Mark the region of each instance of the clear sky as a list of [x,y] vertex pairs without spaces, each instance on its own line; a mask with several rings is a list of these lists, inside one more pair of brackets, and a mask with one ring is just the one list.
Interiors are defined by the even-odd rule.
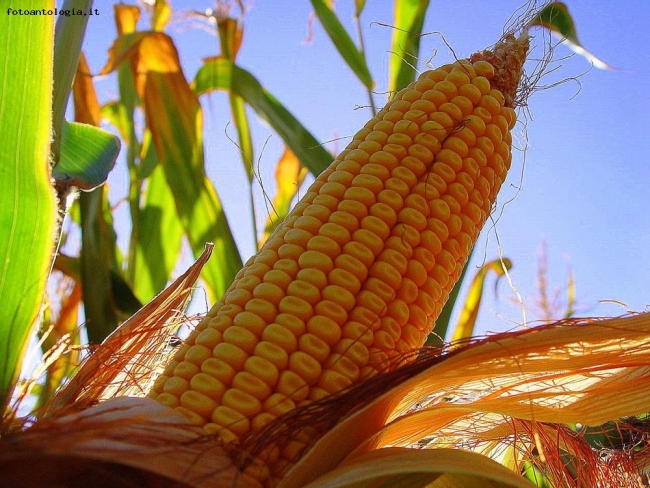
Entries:
[[[503,255],[513,260],[512,281],[526,305],[528,320],[536,319],[534,303],[537,295],[537,262],[543,241],[547,247],[550,289],[564,290],[569,268],[575,275],[579,315],[621,315],[627,308],[600,302],[608,299],[619,300],[635,311],[650,309],[650,138],[648,134],[650,107],[650,68],[648,64],[650,3],[645,0],[622,0],[615,3],[569,0],[567,4],[576,22],[579,39],[587,49],[620,71],[594,70],[584,58],[575,56],[555,62],[557,69],[541,82],[547,84],[579,76],[579,81],[569,81],[554,88],[533,93],[526,108],[526,140],[519,124],[515,141],[527,151],[515,151],[511,173],[500,194],[494,225],[489,221],[477,245],[470,271],[499,255],[497,236]],[[306,42],[311,5],[307,0],[249,0],[244,22],[244,39],[237,63],[250,71],[322,142],[338,140],[325,146],[333,152],[343,150],[347,140],[371,117],[364,89],[340,58],[320,25],[314,21],[312,42]],[[432,2],[425,24],[418,69],[454,60],[440,33],[460,58],[494,43],[522,0]],[[223,203],[244,261],[254,250],[247,203],[241,202],[246,179],[237,151],[225,133],[234,138],[234,128],[228,126],[229,110],[223,93],[203,97],[207,165]],[[385,104],[391,29],[378,23],[391,23],[393,1],[369,0],[361,19],[370,67],[377,84],[375,99],[378,106]],[[218,54],[218,38],[177,18],[166,28],[177,44],[188,80],[193,79],[203,57]],[[494,299],[494,280],[488,280],[488,300],[479,317],[479,332],[507,330],[522,322],[521,306],[514,303],[516,293],[504,279],[498,286],[498,300]],[[100,14],[90,19],[85,49],[92,69],[97,73],[107,59],[107,49],[115,36],[111,1],[101,0],[94,3]],[[255,121],[253,137],[266,190],[273,191],[274,165],[282,151],[281,141],[269,128]],[[337,0],[336,11],[353,34],[353,0]],[[96,83],[101,101],[117,96],[116,78],[108,77]],[[206,0],[172,1],[173,8],[203,10],[215,4]],[[109,180],[113,196],[119,196],[126,180],[119,166]],[[266,215],[263,199],[258,191],[257,206],[261,225]],[[557,59],[571,55],[565,46],[556,49]],[[538,45],[548,38],[536,30]],[[144,18],[141,29],[149,24]]]

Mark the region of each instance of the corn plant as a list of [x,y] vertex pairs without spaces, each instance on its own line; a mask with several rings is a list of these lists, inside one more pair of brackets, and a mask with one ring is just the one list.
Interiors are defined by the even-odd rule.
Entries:
[[[222,53],[204,62],[191,84],[185,77],[172,38],[163,32],[172,12],[166,1],[154,2],[150,31],[137,31],[140,9],[125,4],[114,7],[118,35],[102,73],[118,73],[119,98],[100,108],[81,48],[84,25],[60,18],[55,31],[44,16],[35,25],[18,16],[7,18],[0,40],[28,66],[22,79],[18,63],[3,64],[0,79],[9,89],[0,103],[17,102],[17,110],[0,110],[0,132],[16,142],[3,149],[0,158],[11,178],[4,180],[2,214],[10,231],[1,242],[6,264],[0,285],[6,324],[0,343],[9,353],[0,382],[4,414],[0,471],[7,484],[71,486],[98,478],[115,486],[180,484],[186,486],[511,486],[580,485],[636,484],[647,461],[646,449],[612,441],[606,455],[594,444],[610,439],[610,426],[643,440],[643,417],[594,430],[594,426],[647,411],[650,322],[645,314],[603,321],[569,319],[541,327],[470,341],[486,272],[501,274],[511,265],[506,259],[488,263],[478,274],[455,337],[466,341],[449,346],[422,348],[433,327],[443,336],[468,258],[510,166],[515,109],[531,91],[521,80],[531,26],[542,25],[577,42],[566,7],[554,3],[530,15],[491,48],[416,76],[406,59],[418,57],[418,40],[429,2],[396,2],[390,101],[377,113],[362,41],[357,48],[327,1],[312,0],[313,9],[344,60],[366,88],[373,116],[335,160],[253,75],[236,64],[242,33],[239,22],[222,11],[213,15]],[[254,235],[258,237],[253,199],[254,157],[246,104],[267,120],[288,146],[277,171],[302,180],[305,167],[317,178],[290,211],[294,194],[280,177],[275,222],[268,220],[256,255],[243,265],[217,192],[205,173],[199,93],[226,90],[248,180]],[[25,347],[38,317],[49,267],[53,266],[77,282],[64,292],[58,319],[42,334],[47,373],[33,418],[20,419],[10,405]],[[132,235],[125,253],[116,244],[113,216],[102,184],[119,151],[119,139],[98,128],[101,116],[110,121],[126,146]],[[182,344],[176,348],[170,336],[200,272],[214,306]],[[73,338],[74,310],[83,299],[89,342],[100,343],[73,374],[69,356],[57,355]],[[69,214],[81,231],[79,257],[51,251],[58,241],[71,239],[72,231],[60,233],[64,204],[73,187],[85,190]],[[182,239],[186,239],[198,262],[155,298],[150,298],[170,280]],[[76,122],[63,120],[72,80]],[[43,53],[27,42],[36,27],[49,52]],[[91,9],[90,3],[67,1],[65,8]],[[355,2],[357,22],[366,2]],[[37,8],[52,9],[52,3],[42,0]],[[26,98],[26,85],[36,96]]]

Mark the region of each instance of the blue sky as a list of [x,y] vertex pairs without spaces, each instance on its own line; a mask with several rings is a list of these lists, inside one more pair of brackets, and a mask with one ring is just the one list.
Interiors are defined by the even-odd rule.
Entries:
[[[579,39],[594,54],[620,71],[594,70],[584,58],[572,54],[564,45],[556,48],[557,70],[541,81],[546,84],[577,77],[551,89],[535,92],[522,113],[527,135],[522,134],[523,123],[516,127],[515,144],[528,149],[514,152],[512,170],[500,194],[495,221],[487,223],[475,251],[470,271],[501,254],[514,262],[510,277],[526,308],[527,320],[536,319],[537,264],[542,242],[546,243],[550,289],[564,290],[569,269],[575,274],[578,309],[581,315],[621,315],[627,308],[601,301],[611,299],[625,303],[630,310],[641,311],[650,308],[650,145],[647,128],[650,111],[650,68],[646,60],[650,47],[647,24],[650,15],[650,3],[644,0],[622,0],[612,7],[585,0],[570,0],[566,2],[576,22]],[[307,0],[250,1],[244,20],[244,39],[237,63],[250,71],[321,141],[333,152],[342,150],[347,141],[370,117],[365,90],[341,60],[318,22],[313,23],[313,40],[306,42],[311,5]],[[424,70],[426,61],[436,66],[452,61],[454,57],[438,32],[461,58],[496,42],[521,0],[439,2],[432,0],[424,29],[418,68]],[[226,134],[234,138],[234,130],[228,126],[229,110],[223,93],[203,98],[207,167],[221,198],[244,261],[254,250],[247,202],[242,201],[246,178],[235,147]],[[362,23],[370,69],[377,83],[375,99],[378,106],[385,104],[391,29],[378,23],[391,24],[393,1],[368,0]],[[494,300],[494,280],[488,280],[488,299],[479,317],[479,333],[511,329],[522,322],[521,305],[513,288],[504,280],[498,284],[498,300]],[[218,38],[177,18],[167,29],[177,44],[188,80],[193,78],[203,58],[218,53]],[[101,0],[94,4],[101,14],[91,18],[84,50],[95,73],[106,63],[106,52],[115,35],[111,1]],[[255,121],[253,134],[261,177],[268,192],[273,190],[274,166],[282,151],[281,139],[263,124]],[[116,79],[108,76],[96,84],[102,102],[117,96]],[[353,0],[337,0],[336,11],[352,33]],[[118,198],[127,180],[119,166],[109,180],[114,198]],[[186,8],[201,10],[215,6],[211,1],[171,1],[175,10]],[[256,202],[260,223],[267,215],[260,191]],[[548,37],[535,30],[538,45],[544,45]],[[129,229],[125,223],[121,241]]]

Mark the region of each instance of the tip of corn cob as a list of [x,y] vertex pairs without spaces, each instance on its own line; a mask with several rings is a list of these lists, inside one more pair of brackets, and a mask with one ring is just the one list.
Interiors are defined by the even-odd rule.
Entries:
[[505,105],[509,107],[514,107],[517,93],[523,71],[523,67],[530,44],[530,37],[526,32],[520,36],[516,38],[511,34],[506,35],[491,49],[478,52],[470,56],[469,61],[473,63],[480,61],[487,61],[494,69],[494,76],[491,80],[491,87],[497,89],[502,92],[505,98]]

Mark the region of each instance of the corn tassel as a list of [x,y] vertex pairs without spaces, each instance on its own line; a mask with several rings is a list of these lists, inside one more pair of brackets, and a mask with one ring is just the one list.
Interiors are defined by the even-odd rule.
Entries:
[[[465,264],[510,166],[511,133],[516,119],[513,103],[528,45],[528,39],[509,36],[493,49],[427,72],[398,94],[355,135],[351,143],[317,179],[259,252],[247,262],[221,300],[210,310],[159,378],[149,396],[184,413],[193,422],[228,442],[260,428],[290,409],[324,397],[378,373],[397,367],[407,352],[421,347]],[[268,454],[268,467],[258,473],[259,478],[278,477],[296,460],[300,446],[289,445],[281,452]]]

